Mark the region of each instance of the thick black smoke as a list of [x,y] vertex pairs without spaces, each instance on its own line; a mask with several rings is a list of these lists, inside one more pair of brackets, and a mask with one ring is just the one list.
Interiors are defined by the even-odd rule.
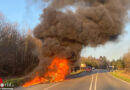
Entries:
[[[123,32],[124,20],[125,17],[129,8],[128,6],[130,1],[128,0],[47,0],[51,2],[51,3],[48,7],[44,9],[40,19],[41,23],[35,28],[34,33],[35,37],[41,39],[42,41],[42,51],[40,55],[40,59],[41,59],[39,66],[37,69],[40,71],[45,72],[45,66],[46,68],[53,58],[58,57],[62,58],[66,58],[70,61],[70,65],[75,65],[78,61],[80,53],[82,46],[88,46],[96,47],[97,45],[104,44],[108,41],[115,41],[122,32]],[[67,6],[73,6],[77,10],[73,11],[69,10],[63,11]]]

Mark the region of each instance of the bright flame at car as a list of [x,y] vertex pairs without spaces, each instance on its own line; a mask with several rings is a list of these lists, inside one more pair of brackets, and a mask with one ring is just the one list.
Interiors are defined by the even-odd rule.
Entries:
[[39,73],[37,73],[33,80],[30,81],[25,83],[23,86],[24,87],[26,87],[38,84],[42,83],[51,82],[56,82],[63,81],[64,80],[66,75],[68,74],[69,68],[68,60],[67,59],[55,58],[52,62],[48,68],[48,72],[43,75],[43,77],[41,77],[37,74]]

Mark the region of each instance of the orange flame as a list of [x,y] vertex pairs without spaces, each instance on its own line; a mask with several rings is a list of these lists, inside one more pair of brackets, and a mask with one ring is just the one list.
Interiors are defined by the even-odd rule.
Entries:
[[66,59],[55,58],[52,62],[48,68],[49,71],[42,76],[44,77],[40,77],[37,72],[35,79],[34,77],[34,79],[30,81],[25,83],[23,86],[24,87],[26,87],[38,84],[42,83],[51,82],[57,82],[62,81],[66,78],[65,77],[68,73],[69,69],[68,60]]

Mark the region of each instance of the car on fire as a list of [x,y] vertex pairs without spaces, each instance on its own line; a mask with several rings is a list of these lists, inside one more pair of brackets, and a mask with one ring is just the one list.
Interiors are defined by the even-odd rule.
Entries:
[[88,66],[86,69],[86,72],[91,72],[92,71],[92,67]]

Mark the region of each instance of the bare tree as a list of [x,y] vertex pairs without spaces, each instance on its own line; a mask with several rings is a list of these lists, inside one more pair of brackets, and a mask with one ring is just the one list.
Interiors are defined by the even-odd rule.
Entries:
[[38,56],[36,51],[37,47],[38,47],[36,43],[37,39],[36,39],[31,35],[22,35],[17,31],[19,31],[17,26],[13,24],[8,23],[2,16],[0,19],[0,76],[4,77],[7,76],[21,76],[26,74],[32,71],[34,67],[36,67],[38,65],[39,61]]

